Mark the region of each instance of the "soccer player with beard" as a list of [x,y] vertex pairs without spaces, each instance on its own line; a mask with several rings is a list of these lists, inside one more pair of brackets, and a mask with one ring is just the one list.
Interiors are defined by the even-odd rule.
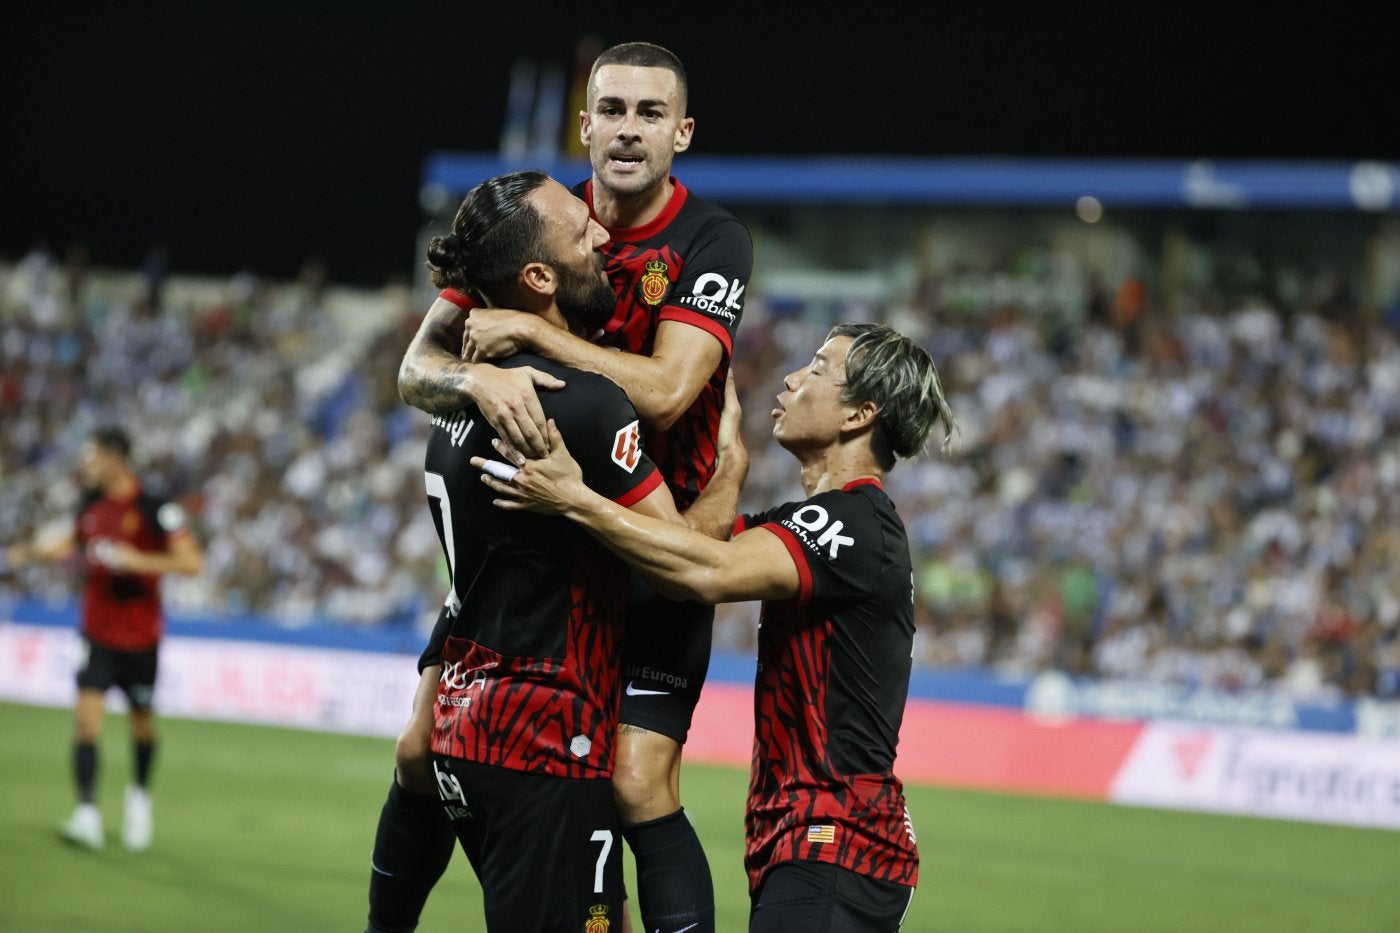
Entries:
[[[522,351],[606,376],[624,389],[641,419],[643,448],[660,469],[679,509],[689,507],[717,469],[716,439],[729,363],[753,261],[749,232],[731,214],[691,193],[669,173],[673,157],[689,147],[693,132],[684,67],[672,52],[640,41],[611,47],[596,59],[588,84],[588,110],[581,114],[581,139],[589,150],[593,175],[573,189],[611,238],[603,248],[615,296],[615,312],[596,332],[578,335],[505,310],[481,308],[459,289],[444,288],[404,358],[398,387],[406,402],[438,415],[472,401],[502,438],[535,456],[545,453],[543,400],[564,383],[541,367],[491,365]],[[687,600],[666,600],[644,583],[634,580],[628,598],[625,674],[614,784],[627,840],[637,862],[639,898],[646,929],[713,930],[713,889],[706,855],[679,802],[681,752],[709,663],[713,608]],[[375,865],[396,865],[395,878],[372,875],[370,912],[409,930],[450,855],[434,811],[427,752],[430,706],[438,672],[431,644],[420,663],[421,677],[414,710],[396,746],[396,777],[376,836]]]
[[914,635],[912,569],[906,531],[881,482],[899,458],[918,454],[935,424],[942,424],[946,444],[955,425],[932,361],[919,345],[881,324],[839,324],[806,367],[786,376],[773,413],[775,439],[797,459],[806,498],[739,519],[732,540],[712,540],[619,509],[589,488],[552,427],[548,435],[552,453],[541,460],[502,450],[519,469],[508,486],[484,474],[504,511],[526,508],[576,521],[665,593],[708,603],[762,599],[755,695],[755,740],[746,822],[746,861],[751,893],[750,933],[827,930],[849,933],[887,933],[899,929],[917,883],[919,858],[913,827],[893,765],[908,690]]
[[[497,512],[468,460],[490,452],[494,434],[476,406],[435,418],[425,460],[428,499],[450,569],[451,587],[432,640],[441,666],[433,703],[432,766],[439,797],[483,887],[488,930],[577,930],[617,921],[623,906],[620,829],[611,785],[619,692],[626,568],[566,521]],[[480,295],[485,303],[562,330],[589,333],[611,314],[616,302],[599,253],[608,236],[581,201],[541,172],[516,172],[482,182],[466,196],[449,233],[430,243],[429,262],[436,284]],[[608,378],[523,352],[502,363],[503,367],[532,367],[562,380],[564,387],[540,399],[545,414],[580,445],[582,469],[614,503],[663,520],[680,521],[659,472],[641,449],[637,416],[622,390]],[[717,534],[728,532],[741,478],[728,479],[721,468],[706,507],[691,510],[686,523]]]

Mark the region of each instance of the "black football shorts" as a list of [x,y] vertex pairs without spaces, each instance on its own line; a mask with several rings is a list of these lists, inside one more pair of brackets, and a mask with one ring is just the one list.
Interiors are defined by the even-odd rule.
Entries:
[[900,927],[912,901],[914,888],[866,876],[831,864],[812,861],[791,861],[779,864],[768,870],[756,891],[752,893],[749,933],[895,933]]
[[709,667],[715,607],[688,601],[678,602],[659,595],[637,574],[633,574],[629,590],[623,656],[623,688],[619,721],[663,734],[684,745]]
[[152,708],[158,661],[158,646],[138,651],[126,651],[101,645],[83,635],[83,647],[76,679],[79,689],[96,689],[104,692],[114,686],[119,687],[126,695],[132,709],[147,711]]
[[481,885],[488,931],[621,930],[623,921],[622,837],[610,780],[567,778],[474,763],[448,756],[433,755],[440,798]]

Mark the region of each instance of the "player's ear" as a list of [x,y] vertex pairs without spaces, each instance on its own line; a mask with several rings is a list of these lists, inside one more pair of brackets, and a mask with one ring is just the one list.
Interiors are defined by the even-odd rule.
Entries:
[[874,425],[878,410],[874,402],[868,400],[850,408],[843,422],[843,430],[852,433],[868,430]]
[[685,152],[690,146],[695,123],[694,118],[686,116],[682,119],[677,127],[672,152],[679,153]]
[[532,293],[547,297],[554,295],[558,287],[558,277],[552,267],[542,262],[530,262],[523,267],[520,274],[520,285],[528,293]]
[[589,148],[591,144],[592,127],[591,126],[591,114],[586,110],[581,110],[578,115],[579,117],[579,135],[580,141],[585,149]]

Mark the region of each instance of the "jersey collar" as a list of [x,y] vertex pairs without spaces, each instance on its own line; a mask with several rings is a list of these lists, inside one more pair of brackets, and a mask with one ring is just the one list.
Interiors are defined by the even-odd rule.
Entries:
[[842,487],[842,491],[849,491],[859,486],[866,485],[873,485],[878,489],[883,490],[882,482],[877,477],[860,477],[849,482]]
[[[643,241],[658,234],[668,226],[679,213],[688,197],[688,190],[672,175],[669,180],[673,185],[672,195],[656,218],[642,226],[626,228],[606,228],[611,238],[616,241],[636,243]],[[594,209],[593,194],[593,179],[589,178],[585,186],[585,199],[590,211],[590,215],[597,219]]]

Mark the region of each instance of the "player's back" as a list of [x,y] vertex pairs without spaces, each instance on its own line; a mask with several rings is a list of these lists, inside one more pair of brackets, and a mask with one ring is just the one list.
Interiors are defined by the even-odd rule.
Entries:
[[[564,625],[572,600],[568,584],[583,535],[574,523],[525,511],[505,511],[492,505],[493,494],[480,479],[480,472],[470,465],[470,458],[502,459],[490,442],[497,436],[474,406],[443,416],[435,416],[424,462],[429,503],[452,572],[453,586],[447,602],[460,620],[453,633],[490,645],[501,652],[516,656],[563,657]],[[569,440],[583,444],[582,433],[592,426],[591,408],[621,393],[614,384],[595,374],[581,372],[535,356],[523,354],[501,363],[502,367],[535,366],[567,381],[565,390],[540,393],[542,408]]]
[[[444,610],[452,620],[443,651],[434,750],[481,763],[570,776],[606,776],[612,766],[612,734],[616,713],[626,567],[578,526],[561,518],[498,508],[470,458],[501,459],[490,444],[494,433],[474,407],[435,419],[424,462],[429,503],[451,569],[452,585]],[[591,488],[626,506],[638,501],[662,483],[659,472],[641,451],[637,416],[621,390],[607,379],[529,355],[517,355],[502,366],[533,366],[565,380],[565,389],[539,395],[545,415],[554,420]]]

